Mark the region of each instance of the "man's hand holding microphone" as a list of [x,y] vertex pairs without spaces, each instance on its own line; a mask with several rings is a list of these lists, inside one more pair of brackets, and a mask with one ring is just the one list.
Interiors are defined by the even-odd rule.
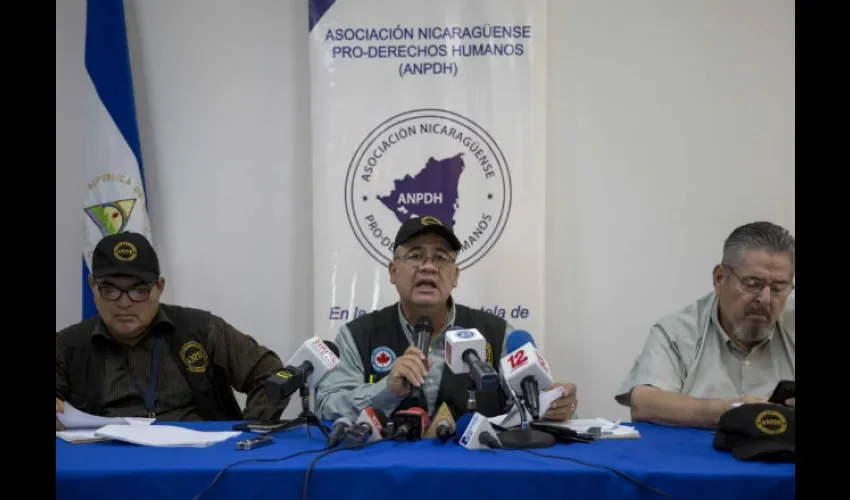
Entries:
[[426,358],[425,354],[415,346],[411,345],[405,351],[395,362],[387,378],[387,389],[400,398],[408,396],[411,391],[411,387],[420,387],[424,382],[424,378],[434,363],[434,361]]

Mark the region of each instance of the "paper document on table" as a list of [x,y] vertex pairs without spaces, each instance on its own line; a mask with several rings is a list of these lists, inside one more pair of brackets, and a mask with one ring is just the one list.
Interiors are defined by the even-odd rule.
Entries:
[[106,441],[110,438],[99,437],[95,435],[95,430],[88,429],[84,430],[57,431],[55,436],[65,441],[71,443],[84,443],[102,441]]
[[146,446],[163,447],[206,447],[226,440],[241,434],[241,431],[223,431],[219,432],[199,431],[171,425],[153,425],[149,426],[129,425],[107,425],[95,431],[95,436]]
[[600,418],[594,419],[575,419],[560,423],[556,423],[556,425],[566,427],[581,433],[589,433],[591,428],[598,427],[600,432],[594,435],[599,439],[638,438],[640,434],[638,430],[633,427],[624,425]]
[[[542,417],[547,412],[554,401],[563,395],[564,388],[561,386],[557,386],[550,390],[540,392],[539,399],[539,413]],[[504,428],[509,428],[521,424],[521,418],[517,407],[513,406],[509,412],[505,414],[489,418],[491,424],[500,426]],[[528,420],[531,420],[529,415]]]
[[118,417],[110,418],[97,416],[86,413],[79,410],[66,401],[64,404],[64,412],[56,412],[56,418],[64,425],[66,429],[97,429],[106,425],[114,424],[121,425],[149,425],[156,420],[152,418],[126,417]]

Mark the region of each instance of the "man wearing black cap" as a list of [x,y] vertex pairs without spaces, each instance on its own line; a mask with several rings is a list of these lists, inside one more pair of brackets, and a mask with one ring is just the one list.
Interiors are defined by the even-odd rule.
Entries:
[[[411,217],[400,228],[395,239],[393,259],[389,266],[389,278],[400,296],[397,303],[357,318],[342,327],[335,340],[340,349],[340,364],[321,381],[316,393],[316,413],[331,421],[344,416],[354,420],[365,407],[372,406],[390,414],[411,394],[413,388],[421,388],[425,401],[417,401],[432,416],[444,401],[456,417],[466,412],[468,397],[468,376],[453,374],[445,364],[444,333],[451,327],[474,328],[479,330],[488,342],[488,361],[497,371],[507,335],[515,329],[503,319],[491,314],[455,303],[450,293],[458,284],[459,269],[456,263],[457,255],[462,247],[452,230],[435,217]],[[574,384],[556,384],[564,387],[564,396],[555,401],[544,418],[564,421],[572,416],[576,406],[576,388]],[[506,399],[502,391],[476,393],[476,410],[486,416],[490,417],[505,413]],[[413,345],[413,324],[423,316],[428,317],[433,325],[427,364],[423,353]]]
[[[59,331],[56,336],[56,412],[63,412],[65,400],[83,412],[110,417],[153,417],[165,421],[204,420],[277,419],[290,400],[274,405],[264,393],[263,381],[283,367],[281,360],[271,351],[226,323],[222,318],[205,311],[159,303],[166,281],[160,274],[157,254],[145,237],[136,233],[120,233],[100,239],[92,255],[92,273],[89,278],[98,315]],[[246,408],[243,416],[232,389],[247,394]]]

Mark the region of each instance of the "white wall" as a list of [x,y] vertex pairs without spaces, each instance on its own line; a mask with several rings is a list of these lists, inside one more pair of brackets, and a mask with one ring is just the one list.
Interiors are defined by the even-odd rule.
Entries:
[[[766,218],[794,230],[794,2],[790,0],[608,1],[549,1],[547,197],[546,353],[558,377],[578,382],[582,413],[613,418],[628,416],[612,399],[655,318],[678,308],[709,289],[711,268],[720,257],[721,241],[736,224]],[[153,235],[161,255],[169,302],[210,308],[286,357],[312,329],[310,157],[306,0],[127,1],[127,15]],[[79,319],[81,197],[82,131],[75,127],[83,68],[84,0],[57,1],[57,330]]]
[[794,2],[790,0],[586,1],[549,2],[549,145],[547,157],[547,300],[546,347],[557,375],[578,381],[581,412],[615,418],[629,415],[612,399],[657,317],[678,309],[711,288],[711,269],[721,258],[722,241],[735,226],[757,219],[769,219],[795,232],[795,133]]

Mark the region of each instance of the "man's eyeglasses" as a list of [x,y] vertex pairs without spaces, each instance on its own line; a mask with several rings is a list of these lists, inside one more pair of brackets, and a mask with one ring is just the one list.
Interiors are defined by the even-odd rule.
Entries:
[[96,283],[96,287],[101,298],[110,301],[115,301],[119,300],[122,294],[126,293],[129,299],[134,302],[144,302],[149,299],[151,290],[155,284],[151,284],[137,285],[129,289],[121,288],[111,284],[105,284]]
[[748,276],[740,276],[730,266],[725,266],[738,280],[743,291],[750,294],[757,295],[761,293],[765,287],[769,287],[772,294],[781,298],[789,295],[795,288],[795,284],[792,282],[781,281],[769,283],[759,278]]
[[420,251],[414,250],[404,255],[397,258],[397,259],[406,263],[413,267],[418,267],[424,264],[427,260],[431,260],[435,266],[443,268],[455,263],[455,258],[443,253],[439,253],[432,255],[427,255]]

